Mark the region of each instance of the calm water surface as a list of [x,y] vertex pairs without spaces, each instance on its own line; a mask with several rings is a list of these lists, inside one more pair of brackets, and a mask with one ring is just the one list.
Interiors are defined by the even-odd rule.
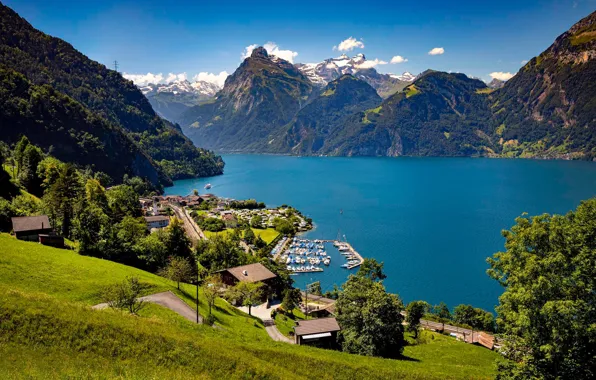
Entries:
[[[290,204],[315,220],[316,229],[306,235],[311,238],[336,239],[339,229],[364,257],[373,257],[385,263],[386,285],[389,291],[398,293],[406,302],[421,299],[434,304],[444,301],[451,307],[461,303],[468,303],[490,310],[496,305],[503,289],[486,275],[486,257],[502,249],[504,241],[500,231],[512,227],[515,217],[521,214],[564,213],[576,207],[580,201],[596,195],[596,163],[582,162],[454,158],[341,158],[250,155],[225,155],[225,175],[210,178],[177,181],[174,187],[166,188],[166,194],[187,195],[197,188],[202,194],[206,183],[212,183],[211,192],[219,196],[241,199],[254,198],[271,206]],[[320,280],[325,291],[346,281],[349,271],[338,266],[345,261],[336,256],[325,272],[295,276],[296,283],[303,288],[307,282]]]

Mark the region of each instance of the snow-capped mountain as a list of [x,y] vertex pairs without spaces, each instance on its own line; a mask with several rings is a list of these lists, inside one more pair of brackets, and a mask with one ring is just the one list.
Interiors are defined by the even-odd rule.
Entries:
[[187,80],[179,80],[168,83],[150,84],[140,87],[140,89],[146,97],[154,96],[159,93],[170,93],[175,95],[182,94],[190,94],[209,97],[213,97],[221,88],[217,83],[202,81],[191,82]]
[[416,77],[416,76],[407,71],[400,75],[396,74],[390,74],[391,77],[402,81],[409,82],[413,82]]
[[309,63],[303,64],[299,63],[295,65],[312,83],[319,87],[324,87],[330,82],[345,74],[350,74],[369,83],[372,87],[376,89],[380,96],[387,97],[398,91],[405,86],[406,82],[411,82],[410,78],[413,74],[407,73],[402,74],[407,80],[401,79],[397,76],[386,74],[381,74],[376,71],[372,65],[368,63],[364,54],[358,54],[351,58],[345,54],[340,55],[342,56],[327,59],[319,63]]

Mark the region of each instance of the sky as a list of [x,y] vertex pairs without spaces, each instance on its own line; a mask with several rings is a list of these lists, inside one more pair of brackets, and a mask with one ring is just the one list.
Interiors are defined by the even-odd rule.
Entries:
[[208,1],[51,0],[0,0],[24,17],[36,28],[67,41],[90,58],[112,67],[115,59],[119,64],[119,70],[138,82],[179,79],[201,79],[222,84],[226,75],[233,72],[253,46],[265,45],[269,52],[297,63],[310,63],[345,54],[365,54],[368,65],[383,73],[401,73],[407,71],[416,74],[428,69],[463,73],[489,81],[493,77],[505,79],[516,73],[525,62],[543,51],[563,32],[596,9],[596,0],[447,1],[443,0],[343,1]]

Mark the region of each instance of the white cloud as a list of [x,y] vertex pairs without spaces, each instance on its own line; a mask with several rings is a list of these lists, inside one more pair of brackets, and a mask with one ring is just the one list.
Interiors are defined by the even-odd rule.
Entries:
[[282,50],[273,42],[267,42],[263,47],[267,50],[268,54],[274,55],[285,60],[291,62],[289,63],[294,63],[294,57],[298,56],[298,53],[294,51],[288,50]]
[[181,73],[177,74],[173,73],[169,73],[165,80],[166,83],[170,83],[176,81],[183,81],[187,79],[187,75],[186,72]]
[[509,80],[510,79],[515,75],[509,72],[493,72],[489,74],[491,78],[500,80],[505,81]]
[[149,72],[150,73],[144,74],[133,74],[123,73],[123,77],[132,81],[135,85],[140,86],[144,86],[150,84],[157,84],[163,81],[164,77],[162,73],[157,74],[153,74]]
[[524,65],[528,63],[528,60],[523,60],[522,59],[521,64]]
[[[293,51],[289,50],[284,50],[280,49],[276,43],[272,42],[268,42],[262,46],[267,50],[268,54],[277,56],[277,57],[285,60],[291,62],[289,63],[294,63],[294,57],[298,56],[298,52]],[[258,44],[252,44],[247,46],[241,55],[241,58],[244,59],[249,58],[253,50],[259,46]]]
[[437,48],[434,48],[427,53],[430,55],[440,55],[444,54],[445,51],[444,48],[440,47],[435,47]]
[[218,86],[223,87],[225,80],[229,75],[226,71],[223,71],[218,74],[211,73],[205,72],[201,72],[193,77],[193,81],[203,81],[205,82],[217,84]]
[[339,45],[333,47],[333,50],[346,51],[351,51],[356,48],[358,48],[363,49],[365,46],[362,40],[363,39],[358,40],[352,37],[350,37],[346,39],[339,43]]
[[388,62],[382,60],[376,59],[372,60],[366,60],[362,63],[358,65],[357,64],[357,68],[362,69],[372,68],[378,65],[384,65],[388,63]]
[[405,58],[401,56],[397,55],[398,56],[394,56],[390,61],[391,64],[397,64],[401,63],[408,62],[408,59]]

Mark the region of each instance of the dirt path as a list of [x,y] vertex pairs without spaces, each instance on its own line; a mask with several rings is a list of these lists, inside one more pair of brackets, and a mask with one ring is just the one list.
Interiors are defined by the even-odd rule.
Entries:
[[[196,311],[193,309],[185,302],[170,291],[159,293],[138,298],[140,300],[157,304],[167,308],[175,312],[191,322],[196,322],[197,317]],[[103,303],[91,307],[94,309],[103,309],[108,307],[108,303]],[[199,315],[199,323],[203,323],[203,318]]]

